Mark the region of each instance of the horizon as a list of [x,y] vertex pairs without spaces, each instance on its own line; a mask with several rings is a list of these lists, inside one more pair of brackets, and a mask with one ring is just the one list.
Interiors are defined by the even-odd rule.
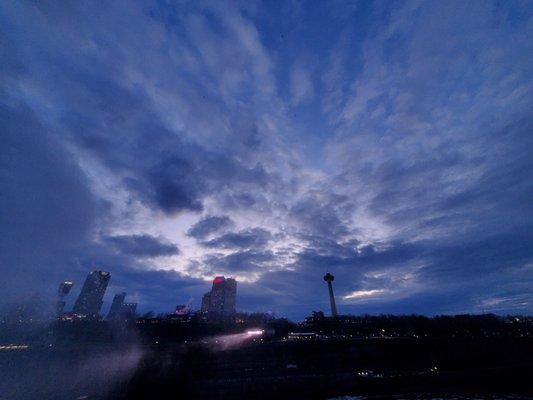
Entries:
[[[432,314],[394,312],[390,313],[379,312],[375,313],[361,312],[352,312],[344,313],[342,309],[338,313],[338,317],[381,317],[385,316],[402,317],[420,316],[428,318],[468,316],[495,316],[500,318],[521,316],[522,317],[532,317],[528,314],[502,312],[502,313],[483,310],[476,312],[464,312]],[[25,296],[19,301],[14,302],[3,310],[5,316],[17,306],[39,305],[43,316],[46,320],[55,316],[56,310],[57,295],[50,294],[46,298],[35,292],[29,296]],[[287,318],[290,322],[300,323],[316,312],[322,312],[326,318],[330,318],[334,317],[328,308],[330,305],[328,301],[324,306],[325,309],[310,309],[301,317],[290,317],[291,313],[287,315],[279,315],[269,310],[252,310],[254,311],[236,309],[235,315],[260,313],[267,314],[271,314],[273,318]],[[181,304],[176,304],[176,306],[161,310],[145,310],[136,312],[137,317],[144,318],[145,314],[153,314],[154,319],[163,316],[173,315],[176,307]],[[69,294],[61,300],[68,300],[63,311],[66,315],[73,313],[74,304],[78,298],[81,292],[81,285],[80,290],[74,294]],[[107,318],[112,306],[112,301],[104,302],[99,313],[99,317],[103,318]],[[189,299],[188,303],[186,307],[190,306],[189,311],[192,314],[200,312],[200,307],[194,307],[193,299]],[[206,286],[206,290],[210,291],[212,287],[213,282],[221,276],[214,276],[210,286]],[[110,299],[121,293],[115,293],[111,294],[106,292],[105,298]],[[222,276],[222,278],[229,279],[234,278]],[[98,270],[90,271],[88,275]],[[124,299],[124,304],[130,302]],[[238,288],[237,290],[237,300],[238,298]]]
[[0,29],[2,57],[0,84],[0,272],[0,310],[35,295],[52,300],[61,281],[75,282],[65,308],[71,310],[89,271],[102,270],[112,274],[101,311],[106,314],[116,293],[126,292],[126,302],[138,302],[138,312],[171,313],[177,305],[191,303],[197,310],[215,275],[237,279],[237,311],[269,313],[299,321],[317,309],[329,314],[328,287],[321,277],[331,271],[338,314],[443,315],[470,314],[533,315],[533,58],[533,2],[369,2],[304,4],[296,2],[166,3],[132,2],[95,5],[80,3],[0,3]]

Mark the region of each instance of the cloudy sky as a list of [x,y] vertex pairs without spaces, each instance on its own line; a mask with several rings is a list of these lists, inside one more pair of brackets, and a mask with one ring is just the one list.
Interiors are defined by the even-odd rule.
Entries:
[[112,274],[104,312],[114,292],[127,291],[129,300],[139,302],[140,311],[166,312],[190,300],[196,308],[214,275],[235,276],[239,282],[237,308],[244,311],[269,311],[298,320],[315,309],[329,310],[323,274],[331,271],[340,313],[533,313],[533,5],[530,1],[354,2],[128,2],[120,3],[4,1],[0,7],[0,302],[11,305],[31,296],[52,296],[63,279],[75,281],[70,303],[76,298],[87,272],[98,268]]

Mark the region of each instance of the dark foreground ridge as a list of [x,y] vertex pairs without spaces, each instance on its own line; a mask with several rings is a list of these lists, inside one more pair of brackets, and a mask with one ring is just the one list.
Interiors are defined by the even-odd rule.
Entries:
[[1,330],[0,372],[3,378],[0,389],[10,399],[179,399],[325,399],[340,396],[391,396],[398,393],[413,396],[417,393],[436,393],[440,396],[461,394],[466,396],[513,395],[523,399],[533,395],[533,319],[529,317],[463,316],[429,318],[417,316],[340,316],[332,319],[316,313],[299,325],[283,319],[268,319],[262,314],[241,315],[215,320],[190,319],[185,317],[143,318],[128,321],[76,320],[59,320],[50,325],[30,328],[4,323]]
[[157,387],[157,393],[165,393],[168,399],[185,392],[189,398],[228,398],[232,399],[243,398],[312,398],[321,399],[350,394],[383,394],[422,392],[432,392],[517,393],[530,394],[528,387],[532,364],[531,351],[531,340],[488,339],[479,341],[468,340],[410,339],[387,340],[383,339],[352,339],[344,340],[301,342],[276,342],[260,345],[251,345],[214,354],[202,348],[168,349],[156,351],[144,360],[128,385],[125,393],[117,398],[132,399],[147,399]]

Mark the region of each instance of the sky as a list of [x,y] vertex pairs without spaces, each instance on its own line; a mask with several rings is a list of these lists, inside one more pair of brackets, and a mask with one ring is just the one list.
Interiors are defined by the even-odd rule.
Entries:
[[0,3],[0,304],[7,307],[30,298],[52,298],[61,280],[75,281],[67,304],[72,305],[88,272],[98,269],[112,273],[103,312],[116,292],[127,291],[127,301],[139,302],[139,311],[170,312],[179,304],[198,306],[216,274],[238,279],[237,310],[268,312],[298,320],[316,310],[329,311],[327,287],[322,278],[327,271],[335,275],[334,287],[339,313],[444,314],[469,313],[532,314],[533,304],[533,2],[415,1],[136,2],[6,1]]

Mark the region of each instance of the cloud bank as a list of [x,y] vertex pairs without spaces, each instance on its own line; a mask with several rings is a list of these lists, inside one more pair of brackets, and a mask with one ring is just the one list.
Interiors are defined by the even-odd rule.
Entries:
[[331,271],[341,312],[442,313],[472,312],[531,313],[533,274],[533,114],[532,8],[530,3],[373,3],[313,5],[288,3],[279,8],[269,4],[157,4],[140,2],[97,6],[80,3],[7,3],[0,6],[1,63],[0,68],[0,267],[3,273],[0,292],[6,304],[36,293],[53,295],[61,279],[75,280],[78,291],[87,272],[98,267],[112,273],[108,297],[123,289],[142,310],[168,311],[192,297],[197,306],[213,275],[229,274],[239,280],[239,310],[263,310],[299,319],[314,309],[327,309],[327,291],[321,276]]

